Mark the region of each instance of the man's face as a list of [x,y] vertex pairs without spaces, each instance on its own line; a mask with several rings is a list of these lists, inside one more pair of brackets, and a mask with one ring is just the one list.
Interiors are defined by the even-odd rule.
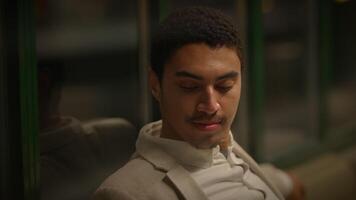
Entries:
[[235,50],[226,47],[212,48],[202,43],[197,44],[189,44],[182,47],[175,52],[165,66],[163,77],[160,84],[154,72],[150,72],[150,78],[153,94],[159,102],[162,116],[162,132],[161,137],[185,141],[198,148],[211,148],[219,144],[229,136],[230,127],[237,110],[240,97],[241,87],[241,64]]

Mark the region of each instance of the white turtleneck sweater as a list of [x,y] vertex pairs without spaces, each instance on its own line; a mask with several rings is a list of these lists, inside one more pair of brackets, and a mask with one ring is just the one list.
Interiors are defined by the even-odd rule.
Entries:
[[219,146],[211,149],[198,149],[183,141],[173,140],[159,137],[160,133],[160,128],[146,132],[147,136],[150,137],[150,141],[156,143],[157,146],[173,157],[185,168],[186,168],[198,185],[210,200],[228,200],[233,199],[256,200],[273,200],[278,199],[268,186],[257,176],[250,170],[248,164],[236,156],[232,151],[232,144],[228,149],[228,151],[221,153]]

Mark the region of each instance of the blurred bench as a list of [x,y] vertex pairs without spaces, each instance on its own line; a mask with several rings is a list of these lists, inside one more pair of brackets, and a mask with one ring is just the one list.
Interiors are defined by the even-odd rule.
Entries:
[[128,121],[122,118],[102,118],[93,120],[83,123],[83,127],[90,140],[91,141],[98,158],[103,165],[112,169],[105,169],[112,172],[125,164],[129,159],[135,150],[135,144],[137,136],[137,131],[135,127]]

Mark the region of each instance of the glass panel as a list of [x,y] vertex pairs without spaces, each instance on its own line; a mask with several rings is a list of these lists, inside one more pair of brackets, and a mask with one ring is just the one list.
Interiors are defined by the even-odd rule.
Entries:
[[37,43],[40,112],[41,188],[41,199],[87,199],[107,176],[126,162],[133,151],[137,131],[133,128],[132,124],[136,127],[141,126],[141,116],[139,104],[140,96],[138,57],[138,38],[137,1],[107,0],[90,0],[86,1],[72,0],[65,0],[59,1],[53,0],[43,1],[37,0]]
[[331,59],[332,64],[331,74],[330,72],[331,81],[329,91],[327,98],[327,106],[329,114],[328,122],[328,126],[330,129],[340,133],[356,126],[356,64],[355,60],[356,50],[356,25],[354,21],[356,18],[355,8],[356,10],[356,1],[333,1],[333,5],[332,9],[333,15],[333,20],[331,25],[333,34],[332,55],[334,55],[334,60]]
[[294,1],[270,0],[265,0],[263,4],[264,51],[265,83],[264,87],[265,95],[264,126],[263,145],[262,151],[264,159],[270,160],[274,157],[280,155],[285,154],[288,149],[295,147],[305,141],[307,136],[310,135],[310,113],[308,95],[308,90],[315,78],[311,79],[308,78],[309,70],[315,68],[315,65],[311,65],[308,59],[309,46],[308,41],[312,30],[308,29],[311,19],[307,12],[309,8],[306,1],[292,0]]

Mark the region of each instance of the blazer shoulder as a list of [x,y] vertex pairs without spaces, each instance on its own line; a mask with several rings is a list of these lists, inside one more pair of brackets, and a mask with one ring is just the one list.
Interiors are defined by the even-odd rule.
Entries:
[[139,157],[130,161],[125,165],[110,176],[101,184],[97,191],[99,191],[105,188],[109,188],[114,190],[123,191],[126,193],[130,193],[131,191],[135,193],[143,193],[151,187],[162,181],[166,174],[166,172],[161,171],[155,168],[152,164],[140,157]]

